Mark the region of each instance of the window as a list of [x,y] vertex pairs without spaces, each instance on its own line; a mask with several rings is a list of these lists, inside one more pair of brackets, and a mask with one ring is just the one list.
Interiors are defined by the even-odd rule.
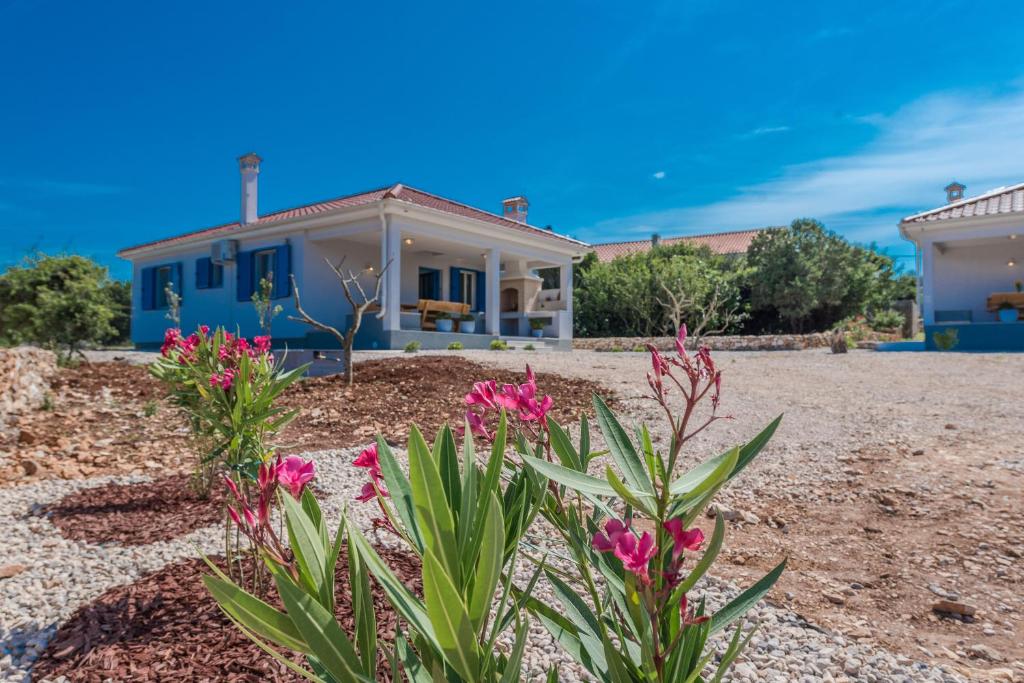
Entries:
[[463,270],[460,274],[461,281],[460,285],[461,302],[469,305],[470,310],[475,310],[476,278],[476,273],[472,271],[467,271]]
[[155,288],[156,308],[162,309],[168,307],[167,294],[166,290],[168,285],[173,283],[171,266],[162,266],[155,269],[155,274],[154,278]]
[[224,270],[222,264],[211,264],[210,279],[210,288],[221,288],[223,285]]
[[258,291],[260,281],[268,277],[272,278],[274,265],[275,250],[269,249],[256,252],[253,257],[253,284],[257,291]]

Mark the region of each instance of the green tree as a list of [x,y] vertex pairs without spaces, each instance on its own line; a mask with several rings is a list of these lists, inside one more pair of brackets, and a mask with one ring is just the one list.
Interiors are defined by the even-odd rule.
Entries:
[[0,276],[0,341],[6,344],[35,343],[65,351],[68,359],[86,343],[99,343],[115,335],[117,331],[113,324],[117,314],[110,290],[111,282],[107,269],[89,258],[76,255],[49,255],[38,253],[25,258],[21,264],[11,267]]
[[110,280],[105,287],[105,291],[115,316],[110,320],[115,333],[100,341],[105,344],[118,344],[127,342],[130,338],[131,302],[131,281]]
[[906,293],[891,258],[870,248],[851,244],[813,219],[796,219],[790,227],[765,231],[755,237],[748,252],[748,263],[751,268],[748,283],[750,302],[757,321],[765,328],[784,328],[794,332],[828,329],[843,318],[888,306],[897,294]]

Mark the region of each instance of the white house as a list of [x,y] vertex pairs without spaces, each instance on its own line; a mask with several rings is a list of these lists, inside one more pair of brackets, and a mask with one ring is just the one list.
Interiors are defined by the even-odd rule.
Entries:
[[1024,183],[996,189],[976,197],[964,198],[964,186],[955,182],[946,187],[947,205],[903,218],[899,225],[900,235],[916,244],[920,301],[928,348],[935,348],[934,334],[955,327],[958,337],[957,350],[1024,351],[1024,322],[1019,322],[1020,310],[1024,310],[1024,266]]
[[[326,258],[360,274],[360,282],[372,292],[375,276],[387,263],[380,305],[364,317],[356,348],[396,349],[418,339],[424,348],[443,348],[457,340],[467,348],[486,348],[494,338],[524,339],[542,325],[542,339],[530,339],[534,344],[570,349],[572,336],[572,265],[590,250],[585,243],[527,224],[528,202],[524,196],[505,199],[501,216],[400,184],[263,215],[256,211],[261,158],[251,153],[239,159],[241,178],[241,220],[123,249],[118,254],[133,263],[132,340],[140,348],[158,347],[169,324],[165,291],[168,282],[181,297],[181,326],[186,331],[200,324],[221,325],[246,335],[259,334],[257,315],[250,299],[262,276],[272,273],[273,299],[285,309],[273,322],[274,347],[329,349],[337,346],[331,337],[287,317],[295,314],[290,275],[300,290],[303,308],[313,317],[344,330],[352,311]],[[476,326],[473,332],[439,332],[429,311],[451,306],[442,302],[457,302],[470,312],[465,328]]]

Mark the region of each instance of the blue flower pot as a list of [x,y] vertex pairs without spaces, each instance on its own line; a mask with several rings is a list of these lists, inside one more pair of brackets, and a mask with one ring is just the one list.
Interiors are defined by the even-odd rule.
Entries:
[[448,318],[442,319],[438,318],[440,319],[436,319],[436,327],[437,331],[442,332],[453,332],[453,321]]
[[997,311],[998,319],[1003,323],[1015,323],[1018,319],[1018,311],[1015,309],[1000,309]]
[[542,338],[543,336],[543,329],[532,329],[531,331],[531,335],[536,338]]
[[475,319],[471,320],[460,320],[459,330],[461,333],[465,333],[470,334],[475,333],[476,329],[476,320]]

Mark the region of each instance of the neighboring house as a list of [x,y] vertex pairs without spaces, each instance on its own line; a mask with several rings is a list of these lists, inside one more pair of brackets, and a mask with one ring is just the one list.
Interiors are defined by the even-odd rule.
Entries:
[[[947,205],[907,217],[899,223],[900,235],[916,244],[919,281],[919,298],[928,349],[935,349],[934,332],[957,328],[958,340],[957,350],[1024,350],[1024,323],[1017,321],[1019,310],[1000,314],[998,309],[1003,302],[1024,310],[1024,296],[1016,287],[1024,278],[1024,183],[996,189],[976,197],[964,198],[964,186],[955,182],[946,187]],[[1011,321],[1000,323],[1000,315]]]
[[[589,251],[588,244],[527,224],[528,201],[522,196],[504,200],[503,215],[497,215],[400,184],[263,215],[256,212],[260,157],[252,154],[241,157],[241,220],[124,249],[118,254],[133,263],[132,340],[140,348],[158,348],[168,325],[165,290],[168,282],[181,297],[181,326],[186,332],[201,324],[220,325],[248,336],[260,333],[251,297],[262,277],[272,273],[273,298],[284,310],[273,322],[274,345],[305,349],[336,349],[333,338],[287,317],[295,314],[290,275],[300,290],[303,308],[314,318],[344,330],[352,313],[340,285],[325,259],[361,274],[361,285],[372,293],[376,274],[387,263],[380,306],[364,317],[356,348],[397,349],[416,339],[426,348],[443,348],[455,340],[470,348],[486,348],[492,339],[528,337],[533,319],[544,320],[543,339],[533,343],[570,349],[572,334],[572,265]],[[421,328],[423,302],[459,302],[474,316],[476,333],[439,332]],[[558,269],[556,289],[542,290],[538,269]]]
[[654,235],[650,239],[596,244],[592,247],[599,261],[608,262],[619,256],[646,252],[656,245],[669,246],[679,244],[689,244],[696,247],[705,246],[716,254],[729,255],[746,254],[754,237],[760,233],[771,228],[756,229],[664,238]]

